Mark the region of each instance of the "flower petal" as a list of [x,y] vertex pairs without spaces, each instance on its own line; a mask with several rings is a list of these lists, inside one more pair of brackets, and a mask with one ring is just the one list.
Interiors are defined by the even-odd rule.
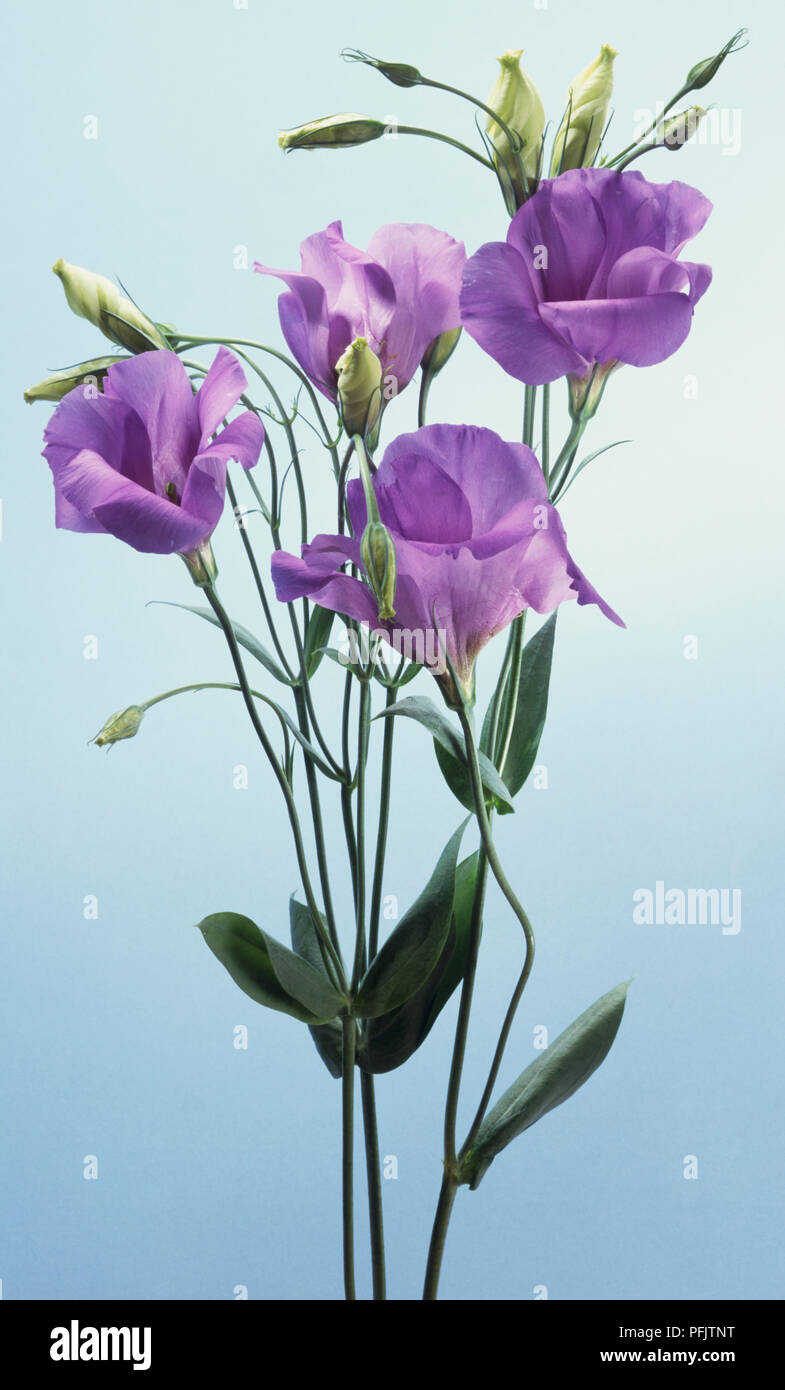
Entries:
[[228,416],[247,386],[247,377],[237,357],[221,345],[195,397],[201,434],[199,452],[203,451],[211,435],[218,430],[224,418]]
[[96,521],[106,530],[139,551],[163,554],[190,550],[206,538],[212,528],[205,525],[201,517],[193,516],[172,502],[146,490],[117,472],[99,456],[84,449],[72,459],[60,475],[59,486],[63,496],[83,516]]
[[200,431],[197,408],[188,374],[179,357],[171,351],[161,349],[144,353],[109,368],[104,383],[104,395],[107,400],[119,400],[136,412],[146,431],[153,460],[153,474],[156,492],[163,497],[169,483],[174,483],[180,497],[184,489],[188,465],[198,449]]
[[674,353],[688,335],[693,312],[688,294],[670,292],[629,299],[612,299],[542,305],[540,312],[544,321],[574,346],[575,350],[598,362],[617,360],[633,366],[646,366],[661,362]]

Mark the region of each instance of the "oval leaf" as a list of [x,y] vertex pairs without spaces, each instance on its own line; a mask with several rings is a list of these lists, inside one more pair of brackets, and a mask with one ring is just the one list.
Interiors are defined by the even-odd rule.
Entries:
[[[326,970],[318,937],[310,910],[293,896],[290,900],[290,929],[293,950],[326,977]],[[309,1029],[318,1053],[331,1075],[339,1080],[342,1074],[343,1037],[341,1025],[334,1021],[318,1025],[309,1025]]]
[[343,1009],[343,1001],[327,980],[306,961],[263,932],[247,917],[231,912],[210,914],[198,926],[207,944],[241,989],[260,1004],[288,1014],[310,1024],[331,1020]]
[[315,674],[325,653],[336,614],[332,611],[315,604],[310,615],[304,638],[304,661],[308,678],[312,678]]
[[597,1001],[566,1029],[547,1050],[523,1072],[484,1119],[473,1147],[465,1157],[461,1166],[461,1180],[475,1190],[496,1155],[516,1137],[551,1110],[564,1102],[584,1084],[607,1056],[621,1022],[630,980],[617,986]]
[[458,850],[467,822],[463,822],[447,844],[425,889],[401,920],[372,962],[360,985],[353,1011],[357,1017],[373,1018],[388,1012],[412,997],[428,978],[439,959],[449,934],[455,890],[455,879]]
[[[450,788],[459,801],[469,810],[473,810],[470,778],[463,738],[456,728],[429,698],[411,696],[401,700],[375,717],[380,718],[400,715],[414,719],[428,729],[435,741],[438,761]],[[507,786],[486,756],[481,751],[479,761],[482,781],[489,800],[500,809],[515,810]]]
[[[504,768],[504,780],[511,795],[515,796],[527,780],[535,761],[546,717],[557,612],[554,612],[524,647],[517,703],[511,738]],[[480,746],[490,756],[490,730],[494,707],[492,701],[484,721]]]
[[401,1065],[421,1046],[465,972],[476,877],[478,857],[476,853],[458,865],[455,881],[455,893],[451,924],[447,940],[434,968],[421,988],[406,1002],[390,1012],[369,1020],[357,1060],[364,1070],[377,1074],[387,1072]]

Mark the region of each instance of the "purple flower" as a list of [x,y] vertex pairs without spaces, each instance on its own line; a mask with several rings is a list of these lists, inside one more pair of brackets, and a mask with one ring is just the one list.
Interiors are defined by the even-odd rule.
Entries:
[[409,384],[431,342],[442,332],[460,327],[459,295],[465,256],[464,244],[425,224],[391,224],[376,231],[366,253],[345,242],[339,220],[301,244],[301,273],[272,269],[255,262],[254,270],[281,278],[289,288],[278,300],[281,328],[292,354],[319,390],[333,402],[337,399],[336,363],[355,338],[363,338],[381,359],[384,379],[393,378],[391,395]]
[[[492,430],[472,426],[432,425],[399,437],[388,448],[372,481],[380,515],[395,543],[397,562],[394,621],[380,622],[375,598],[365,583],[341,571],[347,560],[363,571],[360,542],[367,515],[362,484],[355,479],[347,488],[347,503],[354,536],[322,535],[302,548],[302,559],[279,550],[271,559],[277,598],[286,602],[306,595],[321,606],[349,616],[383,632],[400,652],[400,634],[431,634],[435,619],[463,687],[470,691],[474,662],[482,647],[526,607],[545,614],[567,600],[597,604],[606,616],[623,626],[617,615],[606,605],[569,556],[562,520],[547,500],[547,489],[535,455],[522,444],[505,442]],[[435,659],[422,662],[436,668]]]
[[662,361],[676,351],[689,333],[694,307],[712,280],[709,266],[677,261],[682,248],[702,228],[712,204],[698,191],[683,183],[651,184],[639,173],[589,168],[570,171],[540,185],[536,194],[517,212],[508,229],[507,242],[486,243],[466,263],[461,301],[462,321],[469,333],[509,374],[531,385],[546,383],[568,374],[584,379],[596,364],[625,363],[642,367]]
[[211,439],[246,387],[246,377],[235,355],[221,347],[195,396],[185,366],[172,351],[154,350],[109,367],[100,393],[75,389],[65,396],[46,428],[44,453],[54,479],[56,526],[74,531],[110,533],[142,552],[164,554],[193,551],[211,535],[223,511],[227,462],[233,458],[248,469],[257,462],[265,431],[254,413],[246,410]]

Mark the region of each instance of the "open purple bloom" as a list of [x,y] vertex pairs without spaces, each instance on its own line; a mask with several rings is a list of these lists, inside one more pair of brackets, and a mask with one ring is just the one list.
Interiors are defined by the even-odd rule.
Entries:
[[366,623],[385,634],[400,652],[400,634],[431,634],[435,620],[463,687],[470,690],[474,663],[482,647],[526,607],[545,614],[567,600],[596,604],[614,622],[624,625],[590,585],[567,551],[565,532],[557,511],[547,500],[547,489],[534,453],[522,444],[505,442],[492,430],[472,426],[432,425],[399,437],[388,448],[372,481],[380,515],[395,543],[397,562],[394,621],[380,622],[375,598],[366,583],[341,571],[347,560],[363,571],[360,542],[367,516],[363,486],[355,479],[347,488],[347,503],[354,536],[322,535],[303,547],[301,558],[279,550],[271,561],[277,597],[284,602],[306,596],[320,605]]
[[462,322],[469,333],[509,374],[530,385],[548,383],[566,374],[584,379],[596,364],[624,363],[642,367],[662,361],[676,351],[689,333],[694,307],[712,281],[710,267],[677,260],[684,245],[702,229],[712,204],[696,189],[677,181],[662,185],[649,183],[640,173],[589,168],[570,171],[540,184],[537,193],[514,215],[504,243],[488,243],[466,262],[461,300]]
[[172,351],[150,351],[109,367],[101,394],[77,388],[66,395],[54,413],[45,432],[45,455],[54,479],[56,526],[74,531],[110,533],[143,553],[190,553],[211,535],[223,511],[227,461],[234,459],[248,469],[256,464],[264,437],[263,427],[253,411],[245,411],[213,436],[246,387],[246,377],[235,355],[221,347],[195,396],[185,366]]
[[334,403],[337,397],[336,363],[355,338],[362,337],[381,360],[384,379],[393,378],[394,392],[402,390],[413,378],[429,345],[440,333],[460,327],[459,296],[466,249],[449,235],[424,224],[390,224],[376,231],[366,252],[344,241],[341,222],[336,221],[301,244],[301,272],[273,269],[254,262],[255,271],[280,277],[289,288],[278,300],[281,327],[292,354],[315,385]]

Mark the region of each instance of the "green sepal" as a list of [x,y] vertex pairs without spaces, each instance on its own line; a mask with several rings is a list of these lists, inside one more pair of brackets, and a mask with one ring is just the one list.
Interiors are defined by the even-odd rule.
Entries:
[[518,1078],[484,1119],[472,1148],[464,1157],[461,1166],[461,1181],[476,1189],[494,1158],[516,1137],[570,1097],[584,1084],[607,1056],[621,1022],[630,981],[626,981],[605,994],[568,1027]]
[[241,989],[250,997],[264,1006],[286,1013],[308,1024],[328,1022],[345,1010],[345,1002],[328,981],[307,961],[258,928],[248,917],[231,912],[210,914],[198,926],[208,946]]
[[395,928],[371,963],[359,987],[352,1011],[355,1016],[362,1018],[374,1018],[391,1011],[410,998],[424,985],[440,958],[449,934],[454,900],[457,857],[461,839],[468,821],[468,817],[448,842],[426,887]]

